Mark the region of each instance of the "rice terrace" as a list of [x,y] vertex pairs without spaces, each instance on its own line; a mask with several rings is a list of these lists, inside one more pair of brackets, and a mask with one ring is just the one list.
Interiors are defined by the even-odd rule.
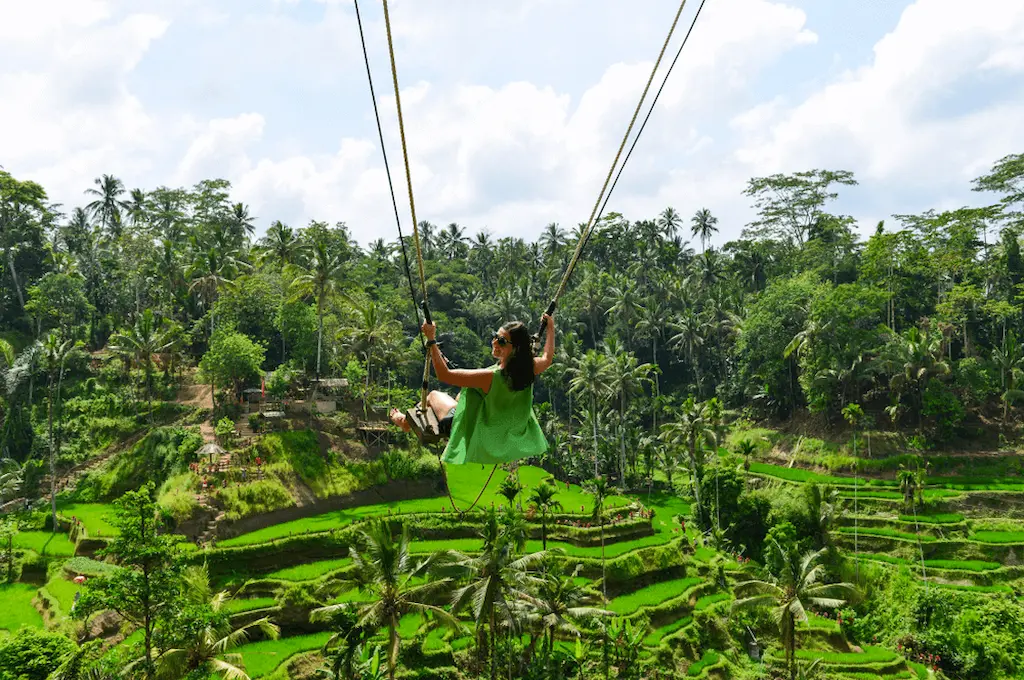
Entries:
[[0,680],[586,680],[998,680],[1024,677],[1024,105],[1024,5],[994,0],[893,0],[892,4],[756,0],[485,3],[398,0],[184,3],[48,0],[0,3],[0,93],[19,115],[0,112],[0,400]]

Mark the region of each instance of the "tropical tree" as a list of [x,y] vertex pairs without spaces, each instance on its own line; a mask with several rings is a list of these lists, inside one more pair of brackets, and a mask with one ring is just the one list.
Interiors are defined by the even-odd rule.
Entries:
[[609,391],[610,385],[610,371],[607,356],[593,349],[586,352],[577,365],[570,369],[570,393],[589,398],[590,409],[593,431],[594,465],[594,475],[598,475],[598,440],[599,405]]
[[167,351],[175,345],[175,337],[163,328],[163,322],[155,316],[152,310],[147,308],[136,320],[132,326],[112,337],[108,346],[112,351],[126,356],[143,369],[149,419],[152,423],[153,356]]
[[705,456],[707,448],[717,449],[718,438],[711,422],[712,412],[707,402],[696,402],[691,395],[679,410],[674,421],[663,425],[661,433],[662,441],[668,446],[677,450],[686,450],[689,460],[692,493],[695,501],[698,523],[702,530],[709,527],[708,519],[704,515],[699,481],[703,478]]
[[781,573],[769,576],[763,580],[750,580],[738,584],[735,589],[736,601],[732,604],[733,611],[771,607],[772,618],[778,627],[785,651],[785,661],[791,680],[796,680],[797,670],[795,660],[796,625],[807,621],[806,607],[811,606],[835,610],[857,594],[854,585],[847,583],[824,583],[825,567],[819,562],[825,553],[824,549],[801,555],[795,551],[782,548],[776,540],[770,539],[769,549],[776,551],[782,564]]
[[43,355],[48,377],[48,399],[47,414],[49,449],[49,470],[52,529],[55,533],[58,529],[56,503],[56,462],[59,456],[60,436],[54,437],[54,419],[56,414],[59,429],[61,412],[61,391],[65,370],[66,361],[82,344],[72,339],[64,339],[56,331],[51,331],[46,337],[42,345]]
[[451,601],[453,614],[471,606],[471,613],[477,625],[478,648],[482,650],[481,643],[486,640],[490,658],[490,675],[492,680],[497,676],[496,655],[497,625],[499,620],[505,622],[510,630],[516,627],[520,619],[517,603],[526,600],[537,579],[530,572],[546,558],[547,552],[539,552],[517,557],[514,537],[502,531],[496,511],[489,507],[480,533],[484,543],[480,554],[474,557],[451,552],[454,571],[466,584],[453,592]]
[[592,512],[592,520],[599,524],[602,560],[602,594],[607,601],[607,590],[605,564],[606,558],[605,553],[604,526],[605,522],[604,513],[604,505],[606,500],[612,493],[612,488],[605,476],[598,476],[594,479],[589,481],[584,489],[593,496],[594,506]]
[[219,676],[229,680],[248,680],[249,676],[244,670],[242,655],[232,650],[248,641],[252,632],[258,630],[266,639],[277,639],[281,630],[265,616],[235,628],[228,615],[226,607],[233,597],[226,591],[212,592],[206,564],[188,567],[182,572],[180,601],[178,612],[179,623],[174,627],[180,631],[186,631],[181,645],[159,650],[157,654],[157,675],[161,677],[178,678],[201,674]]
[[718,231],[717,224],[718,218],[714,217],[707,208],[702,208],[696,212],[691,220],[691,233],[700,239],[702,251],[707,251],[707,243],[713,234]]
[[577,565],[572,573],[565,573],[563,560],[551,559],[546,561],[532,594],[527,594],[524,601],[530,608],[523,614],[534,628],[540,630],[544,638],[542,653],[547,671],[551,674],[550,661],[556,636],[560,634],[581,635],[578,624],[602,617],[612,617],[615,613],[591,605],[591,597],[577,579],[583,565]]
[[999,396],[1003,406],[1003,424],[1007,425],[1010,404],[1024,397],[1024,391],[1019,387],[1024,378],[1024,350],[1018,340],[1014,331],[1010,330],[1006,333],[1001,346],[992,350],[992,360],[1000,372],[1002,392]]
[[546,480],[537,486],[533,488],[527,501],[535,511],[539,511],[541,515],[542,535],[542,549],[546,551],[546,528],[547,514],[552,511],[558,509],[562,509],[562,504],[554,498],[557,492],[555,487]]
[[332,253],[326,241],[318,240],[311,245],[309,262],[294,265],[295,275],[291,285],[294,291],[300,296],[312,295],[316,301],[318,322],[317,333],[317,353],[315,369],[315,377],[318,382],[321,375],[323,320],[328,297],[340,290],[344,261],[340,254]]
[[126,191],[123,182],[114,176],[105,174],[93,181],[97,188],[91,188],[84,191],[88,195],[97,197],[85,207],[94,217],[99,219],[101,228],[106,229],[112,238],[116,239],[121,233],[121,212],[130,208],[130,204],[120,198]]
[[[353,567],[343,584],[348,588],[357,588],[367,596],[367,604],[359,606],[359,626],[375,633],[382,628],[387,629],[388,637],[387,657],[389,679],[394,680],[400,640],[399,623],[403,616],[414,613],[433,618],[453,628],[458,628],[460,624],[447,610],[431,603],[437,595],[451,585],[445,579],[431,580],[416,586],[415,581],[421,577],[432,575],[434,568],[444,559],[442,554],[431,555],[424,559],[417,559],[410,550],[409,528],[402,523],[397,527],[398,537],[394,536],[388,519],[373,519],[359,535],[358,545],[349,547],[349,553],[353,561]],[[331,615],[347,606],[343,603],[313,610],[313,615]]]

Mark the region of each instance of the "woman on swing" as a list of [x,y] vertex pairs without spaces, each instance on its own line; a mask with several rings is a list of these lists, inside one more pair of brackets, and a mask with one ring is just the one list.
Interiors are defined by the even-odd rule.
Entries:
[[[449,369],[436,343],[436,326],[430,322],[422,325],[435,373],[441,382],[462,388],[458,400],[441,391],[432,391],[427,395],[426,406],[434,412],[438,420],[440,434],[449,438],[443,457],[444,462],[455,464],[471,463],[498,464],[542,454],[548,445],[533,411],[533,384],[535,378],[552,365],[554,354],[554,322],[552,316],[545,314],[542,319],[546,327],[546,342],[542,356],[534,357],[530,333],[520,321],[508,322],[492,335],[491,353],[498,363],[487,369]],[[404,414],[394,408],[390,415],[392,421],[407,432],[411,429]]]

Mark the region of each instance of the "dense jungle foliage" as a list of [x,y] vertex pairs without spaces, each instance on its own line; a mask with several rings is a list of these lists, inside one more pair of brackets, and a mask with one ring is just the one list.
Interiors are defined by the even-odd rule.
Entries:
[[[124,677],[335,677],[620,677],[1024,677],[1023,529],[1019,403],[1024,397],[1024,258],[1024,155],[1008,155],[972,183],[988,205],[895,216],[868,229],[833,209],[841,191],[857,183],[852,172],[820,169],[750,179],[744,194],[757,211],[739,238],[721,243],[718,218],[699,206],[635,220],[614,212],[600,219],[556,312],[557,359],[534,387],[535,408],[549,443],[547,454],[496,474],[479,509],[462,516],[448,511],[436,455],[395,430],[386,444],[360,442],[360,429],[416,402],[423,363],[412,244],[387,237],[357,244],[344,221],[292,226],[252,215],[223,179],[184,188],[129,189],[113,174],[97,178],[78,208],[52,204],[43,186],[0,170],[0,436],[5,619],[0,624],[0,680]],[[424,221],[418,225],[429,304],[446,356],[460,368],[490,364],[490,331],[516,318],[535,328],[586,226],[546,225],[535,242]],[[489,477],[474,469],[447,478],[468,503]],[[284,424],[273,429],[247,406],[256,396],[281,407]],[[330,515],[279,515],[345,497],[360,499]],[[335,403],[329,378],[346,378],[336,412],[318,413],[319,399]]]

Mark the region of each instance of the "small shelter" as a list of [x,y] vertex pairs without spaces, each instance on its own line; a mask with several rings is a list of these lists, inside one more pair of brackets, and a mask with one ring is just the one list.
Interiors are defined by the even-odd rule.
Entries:
[[198,450],[197,455],[201,457],[204,456],[209,456],[209,461],[212,465],[214,455],[220,456],[226,453],[226,450],[218,444],[212,442],[204,445]]
[[319,413],[331,413],[337,411],[338,404],[350,382],[345,378],[323,378],[311,382],[307,391],[307,399],[315,399],[315,407]]

